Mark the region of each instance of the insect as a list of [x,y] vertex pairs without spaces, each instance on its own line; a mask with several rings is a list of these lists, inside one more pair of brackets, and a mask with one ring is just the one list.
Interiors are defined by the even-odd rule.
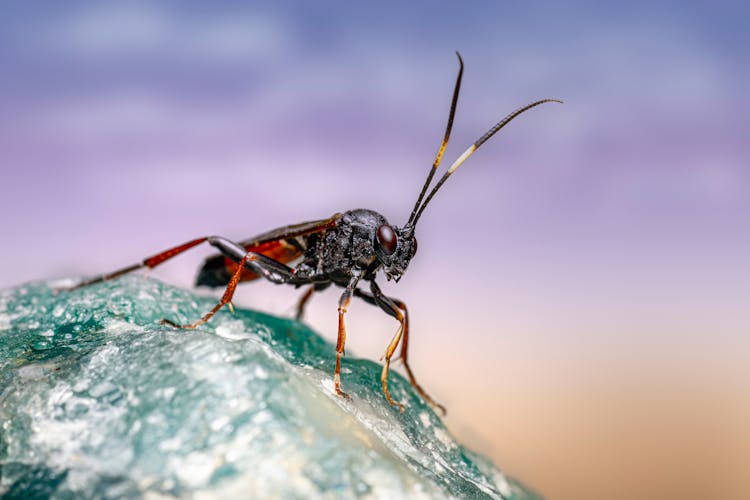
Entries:
[[[197,277],[196,286],[225,287],[221,301],[201,318],[191,324],[178,324],[165,318],[161,323],[177,328],[194,329],[210,320],[223,306],[232,307],[232,298],[238,283],[263,278],[275,284],[286,284],[298,287],[310,285],[297,305],[297,317],[301,318],[305,305],[313,293],[335,285],[344,289],[338,302],[338,333],[335,351],[334,388],[339,396],[348,397],[341,387],[341,360],[345,352],[346,335],[345,316],[352,297],[357,297],[381,309],[400,323],[385,351],[383,368],[380,377],[383,392],[387,402],[403,411],[405,407],[392,398],[388,385],[388,376],[392,357],[400,344],[400,357],[410,383],[427,402],[445,413],[445,408],[434,401],[418,383],[408,363],[409,323],[407,306],[401,301],[385,295],[375,280],[381,270],[388,280],[399,281],[417,250],[416,227],[426,207],[445,182],[476,150],[513,119],[530,109],[546,102],[563,102],[555,99],[542,99],[517,109],[498,122],[459,156],[427,194],[450,138],[464,67],[461,55],[457,53],[459,69],[454,88],[445,134],[418,198],[406,223],[400,227],[390,224],[383,215],[369,209],[355,209],[324,219],[281,227],[237,243],[221,236],[200,237],[151,256],[136,264],[85,280],[66,290],[71,290],[109,280],[142,268],[153,268],[176,256],[205,242],[215,247],[219,253],[206,259]],[[369,292],[359,288],[360,282],[369,282]]]

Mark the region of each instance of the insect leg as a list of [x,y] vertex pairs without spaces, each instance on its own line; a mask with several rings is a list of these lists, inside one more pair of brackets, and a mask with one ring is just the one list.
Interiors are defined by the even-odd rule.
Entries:
[[[56,290],[70,291],[97,283],[114,279],[131,272],[144,268],[154,268],[172,258],[202,243],[207,242],[220,250],[222,254],[236,262],[240,262],[246,253],[245,249],[240,245],[220,236],[210,236],[195,239],[156,254],[145,259],[139,263],[128,266],[110,273],[100,275],[83,281],[71,287],[61,288]],[[294,276],[289,267],[263,255],[258,254],[258,260],[264,261],[265,267],[258,272],[271,282],[278,283],[287,283]]]
[[232,276],[219,303],[200,319],[193,323],[181,325],[165,318],[160,322],[178,328],[193,329],[208,321],[226,304],[231,304],[231,300],[241,277],[242,269],[248,269],[275,283],[285,283],[292,282],[295,278],[292,269],[287,266],[259,253],[248,252],[240,245],[222,237],[209,237],[208,240],[210,244],[218,248],[222,254],[239,264]]
[[388,389],[388,383],[387,379],[390,367],[390,360],[403,334],[408,331],[408,316],[403,315],[397,306],[387,297],[381,293],[377,296],[371,295],[361,290],[357,289],[354,294],[371,304],[379,306],[384,312],[397,319],[400,323],[399,328],[389,345],[384,356],[385,361],[381,375],[381,379],[382,389],[387,400],[391,405],[398,406],[401,412],[404,410],[403,405],[393,400]]
[[373,295],[368,294],[360,290],[355,291],[357,296],[372,304],[377,305],[387,313],[397,319],[400,322],[398,330],[389,344],[384,355],[384,365],[381,374],[381,382],[383,392],[387,400],[391,405],[398,406],[402,413],[404,409],[403,405],[393,400],[388,387],[388,377],[391,358],[403,336],[405,330],[408,330],[408,318],[400,310],[393,301],[384,295],[374,281],[371,281],[371,288]]
[[[219,249],[222,254],[236,263],[240,263],[247,254],[255,257],[249,258],[244,265],[248,269],[276,284],[283,284],[294,282],[295,277],[292,269],[284,264],[264,255],[254,252],[249,252],[242,246],[228,239],[216,236],[208,237],[209,243]],[[242,264],[237,269],[242,269]]]
[[299,300],[296,307],[296,313],[295,317],[298,322],[302,319],[304,313],[304,309],[307,303],[313,294],[315,290],[315,286],[310,286],[305,292]]
[[304,310],[307,303],[308,303],[314,292],[318,292],[324,290],[330,286],[332,282],[328,281],[329,282],[322,282],[314,283],[303,295],[300,299],[297,304],[297,309],[296,318],[299,322],[301,320],[304,314]]
[[341,367],[341,358],[344,354],[344,350],[346,338],[346,331],[344,317],[353,294],[362,273],[355,268],[351,279],[341,296],[339,300],[338,311],[338,331],[336,349],[336,361],[334,375],[334,385],[337,394],[346,398],[350,397],[341,390],[341,379],[340,375]]
[[408,363],[407,354],[409,334],[409,320],[407,307],[403,302],[397,299],[388,297],[384,295],[375,281],[371,282],[372,295],[359,289],[355,291],[355,294],[370,304],[379,306],[382,310],[402,323],[403,333],[400,356],[411,384],[424,399],[432,406],[437,408],[445,415],[446,411],[444,407],[429,396],[423,388],[418,383]]
[[223,295],[219,303],[213,307],[210,311],[201,318],[193,323],[181,325],[167,319],[163,319],[159,322],[176,328],[187,329],[193,329],[206,322],[214,315],[225,305],[230,303],[240,278],[242,271],[252,256],[248,254],[240,260],[240,264],[231,278]]
[[145,259],[140,263],[134,264],[110,273],[99,275],[83,281],[73,286],[56,289],[56,292],[61,290],[70,291],[100,282],[111,280],[133,271],[147,267],[153,268],[174,257],[210,239],[206,237],[201,237],[182,244],[159,253]]
[[432,406],[440,410],[443,416],[445,416],[447,412],[444,406],[438,403],[426,393],[417,381],[408,363],[407,352],[408,354],[409,327],[408,311],[406,305],[402,301],[395,299],[391,299],[403,312],[405,320],[403,339],[401,345],[400,357],[409,380],[412,385],[423,398]]

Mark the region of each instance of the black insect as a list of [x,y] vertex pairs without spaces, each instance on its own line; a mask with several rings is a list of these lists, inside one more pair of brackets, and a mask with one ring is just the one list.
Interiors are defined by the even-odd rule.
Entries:
[[[554,99],[543,99],[524,106],[510,113],[462,153],[425,197],[434,175],[439,166],[450,137],[463,71],[463,62],[458,52],[459,70],[453,93],[446,130],[441,144],[420,194],[408,220],[403,226],[393,226],[380,213],[366,209],[358,209],[336,214],[329,218],[279,228],[238,243],[219,236],[200,237],[147,258],[140,263],[83,281],[69,290],[112,279],[141,268],[152,268],[204,242],[216,247],[220,253],[207,259],[197,277],[196,286],[227,287],[220,301],[211,311],[193,323],[181,325],[166,319],[161,322],[177,328],[193,329],[206,322],[225,305],[230,305],[238,282],[264,278],[275,284],[310,285],[297,306],[297,318],[301,317],[306,303],[313,292],[322,290],[334,284],[344,289],[338,304],[338,334],[334,375],[334,384],[337,395],[348,397],[341,389],[340,368],[346,340],[345,315],[353,295],[379,307],[400,322],[399,328],[386,348],[381,376],[382,390],[388,402],[403,411],[403,405],[393,400],[388,388],[388,376],[391,359],[400,342],[400,356],[410,382],[427,402],[445,412],[418,384],[408,363],[409,322],[406,305],[402,301],[384,295],[375,280],[379,271],[384,271],[387,279],[399,281],[417,251],[416,226],[426,207],[447,179],[483,144],[518,115],[545,102],[562,102]],[[369,282],[369,292],[357,287],[361,281]]]

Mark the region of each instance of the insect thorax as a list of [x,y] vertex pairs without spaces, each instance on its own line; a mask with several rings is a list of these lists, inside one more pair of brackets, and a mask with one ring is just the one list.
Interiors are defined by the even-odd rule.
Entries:
[[376,212],[364,209],[358,209],[345,212],[334,227],[311,238],[303,261],[297,268],[296,275],[314,280],[330,280],[340,284],[346,284],[351,276],[352,270],[356,268],[373,270],[372,266],[377,264],[377,258],[373,245],[376,230],[382,224],[387,223],[386,219]]

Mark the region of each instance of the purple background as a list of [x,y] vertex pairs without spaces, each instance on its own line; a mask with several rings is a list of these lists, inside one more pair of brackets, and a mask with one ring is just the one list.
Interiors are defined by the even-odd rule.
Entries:
[[[448,425],[465,442],[554,499],[749,495],[750,341],[750,145],[747,7],[740,5],[679,2],[473,4],[299,2],[256,7],[234,2],[139,3],[3,5],[0,20],[0,185],[2,288],[31,280],[99,273],[117,268],[198,235],[219,234],[238,240],[272,228],[358,207],[377,209],[397,225],[406,220],[441,139],[457,66],[453,50],[461,50],[467,66],[446,166],[500,117],[518,106],[542,97],[563,98],[565,105],[545,105],[524,115],[484,146],[453,176],[426,212],[417,231],[421,249],[401,283],[383,287],[409,304],[414,325],[410,359],[421,382],[449,409]],[[350,309],[348,351],[377,360],[396,327],[391,318],[358,302]],[[242,288],[237,303],[289,315],[299,292],[260,283]],[[331,340],[336,335],[335,290],[313,300],[308,321]],[[168,263],[153,274],[182,286],[190,286],[205,249]]]

